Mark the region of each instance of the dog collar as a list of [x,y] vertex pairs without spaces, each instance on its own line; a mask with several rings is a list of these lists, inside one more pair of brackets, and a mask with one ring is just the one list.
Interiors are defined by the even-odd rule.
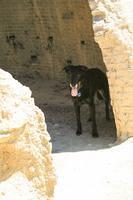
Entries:
[[81,92],[78,92],[78,95],[76,96],[81,97]]

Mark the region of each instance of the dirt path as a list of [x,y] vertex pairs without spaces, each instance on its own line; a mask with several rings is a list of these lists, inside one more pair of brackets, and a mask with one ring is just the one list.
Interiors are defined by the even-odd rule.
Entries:
[[86,114],[82,116],[83,130],[83,135],[79,136],[75,136],[75,117],[72,104],[66,84],[55,81],[37,81],[30,79],[29,85],[33,92],[33,96],[35,97],[36,104],[44,111],[48,130],[51,136],[51,140],[53,145],[53,159],[57,175],[57,186],[55,192],[55,200],[133,200],[133,141],[132,139],[120,145],[114,146],[115,137],[116,131],[113,116],[111,122],[106,122],[105,117],[103,102],[97,104],[97,121],[100,138],[92,138],[91,133],[91,123],[87,121],[89,114],[88,108],[85,105],[82,109],[82,113]]

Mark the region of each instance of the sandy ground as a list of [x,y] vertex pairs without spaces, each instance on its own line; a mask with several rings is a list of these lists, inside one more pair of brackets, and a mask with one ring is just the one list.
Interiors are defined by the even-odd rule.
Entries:
[[76,127],[74,111],[68,89],[65,82],[51,81],[47,81],[26,77],[24,82],[32,89],[36,104],[44,111],[48,130],[50,134],[53,147],[53,154],[52,154],[57,176],[57,185],[55,191],[55,196],[54,200],[133,200],[133,139],[128,140],[122,144],[116,145],[115,141],[116,141],[115,135],[116,135],[115,125],[112,114],[111,121],[107,122],[105,118],[104,106],[103,102],[97,102],[96,108],[97,112],[97,124],[100,137],[98,138],[92,138],[91,133],[91,122],[87,121],[89,114],[88,108],[83,105],[82,112],[83,135],[77,137],[75,134]]

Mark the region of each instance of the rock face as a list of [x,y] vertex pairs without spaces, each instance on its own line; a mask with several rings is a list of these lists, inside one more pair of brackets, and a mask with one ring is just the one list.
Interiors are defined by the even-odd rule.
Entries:
[[101,48],[103,55],[104,61],[106,65],[108,71],[108,75],[110,87],[111,97],[115,118],[118,138],[124,139],[128,137],[133,136],[133,22],[132,24],[133,16],[131,1],[129,0],[89,0],[92,12],[93,18],[93,24],[95,35],[96,40],[99,44]]
[[51,145],[49,141],[50,139],[45,122],[44,116],[40,109],[35,106],[33,97],[31,99],[31,91],[26,87],[21,84],[17,81],[8,73],[0,69],[0,94],[1,98],[0,103],[0,200],[48,200],[52,199],[54,189],[55,181],[54,169],[53,169],[51,157]]
[[12,1],[8,0],[0,2],[0,37],[1,41],[0,50],[0,66],[4,69],[18,76],[35,74],[34,75],[42,74],[40,76],[57,79],[61,79],[64,75],[63,68],[67,62],[71,62],[74,64],[84,64],[90,67],[97,66],[103,67],[103,62],[100,50],[94,39],[92,24],[92,17],[88,3],[88,0],[80,0],[76,1],[68,0],[26,0],[28,1],[22,0],[21,1],[15,0]]

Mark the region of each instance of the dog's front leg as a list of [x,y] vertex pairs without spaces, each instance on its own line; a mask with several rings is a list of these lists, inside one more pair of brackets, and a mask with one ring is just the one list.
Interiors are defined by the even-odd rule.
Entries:
[[89,117],[87,121],[90,122],[92,121],[92,112],[91,114],[92,110],[90,104],[89,107]]
[[77,128],[76,135],[81,135],[82,133],[82,128],[80,118],[80,104],[79,106],[78,102],[74,101],[74,106],[76,117],[77,124]]

